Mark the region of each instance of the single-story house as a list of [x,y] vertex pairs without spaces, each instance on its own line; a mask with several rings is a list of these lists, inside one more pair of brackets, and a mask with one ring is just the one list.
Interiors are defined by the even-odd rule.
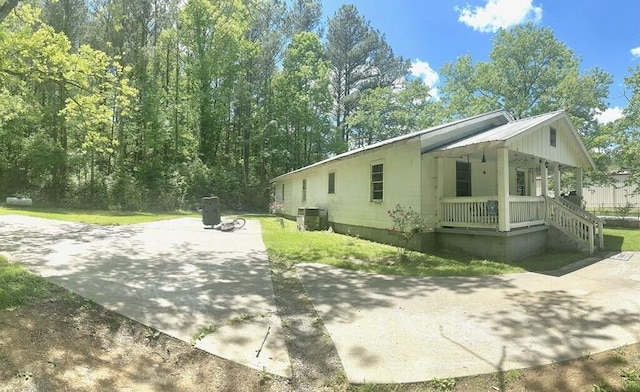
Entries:
[[[330,225],[335,232],[346,233],[381,242],[393,243],[395,239],[389,232],[392,222],[387,213],[398,203],[419,212],[431,227],[412,247],[425,251],[433,247],[453,248],[481,257],[513,260],[540,253],[552,248],[567,248],[567,244],[589,252],[602,245],[602,225],[599,219],[560,197],[560,171],[571,170],[575,172],[578,193],[581,197],[583,170],[595,166],[577,131],[564,110],[517,120],[505,111],[498,110],[436,126],[387,140],[341,154],[279,176],[271,180],[276,205],[283,216],[295,219],[301,207],[314,207],[325,211]],[[549,196],[550,175],[554,185],[554,198]],[[536,178],[540,179],[541,185],[536,188]]]

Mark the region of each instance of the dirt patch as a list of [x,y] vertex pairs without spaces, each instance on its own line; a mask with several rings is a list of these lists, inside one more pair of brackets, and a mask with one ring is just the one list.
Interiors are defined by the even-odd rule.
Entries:
[[167,336],[59,288],[54,290],[50,298],[36,302],[24,307],[0,311],[0,391],[85,391],[90,390],[113,391],[292,391],[289,381],[264,372],[260,372],[214,356],[194,348],[189,344]]
[[[289,380],[242,366],[193,348],[190,344],[169,337],[57,287],[48,299],[41,300],[24,307],[0,311],[0,391],[85,391],[89,390],[112,391],[270,391],[288,392],[296,390]],[[403,392],[434,391],[476,392],[481,391],[592,391],[595,385],[607,385],[619,391],[624,370],[640,369],[640,345],[632,345],[601,353],[588,355],[579,359],[551,365],[458,379],[452,389],[448,379],[416,384],[384,386],[348,386],[342,383],[326,382],[315,386],[316,390],[385,391]],[[307,380],[305,390],[314,389]],[[331,373],[338,367],[333,364]]]

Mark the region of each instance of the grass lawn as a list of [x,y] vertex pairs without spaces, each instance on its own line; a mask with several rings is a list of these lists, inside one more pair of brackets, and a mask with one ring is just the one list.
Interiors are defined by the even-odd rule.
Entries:
[[606,251],[640,251],[640,229],[622,228],[604,228],[604,246]]
[[311,262],[327,264],[348,269],[382,274],[416,276],[471,276],[513,273],[531,271],[550,271],[585,258],[585,254],[575,253],[560,253],[540,255],[515,263],[509,263],[475,258],[464,254],[437,251],[432,254],[411,252],[406,260],[401,261],[395,247],[364,240],[354,237],[328,232],[300,232],[296,230],[295,222],[285,221],[285,229],[272,217],[264,217],[260,219],[263,231],[263,238],[271,259],[288,267],[300,263]]
[[199,213],[193,212],[152,213],[148,212],[113,211],[93,210],[53,209],[0,207],[0,215],[6,215],[13,214],[52,219],[102,225],[123,225],[149,222],[166,219],[170,219],[189,216],[199,216]]
[[5,257],[0,254],[0,310],[24,305],[35,299],[45,297],[50,294],[51,284],[42,278],[27,271],[24,267],[14,264],[9,263]]

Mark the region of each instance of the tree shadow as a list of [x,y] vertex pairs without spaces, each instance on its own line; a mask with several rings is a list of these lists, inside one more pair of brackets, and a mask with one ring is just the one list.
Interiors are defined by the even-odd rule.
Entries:
[[[154,222],[125,226],[99,226],[69,223],[50,222],[35,224],[28,218],[0,226],[0,251],[8,253],[12,260],[55,283],[132,319],[187,342],[203,327],[214,324],[222,324],[244,315],[275,314],[276,310],[268,258],[261,239],[259,222],[250,220],[245,227],[232,233],[204,230],[198,218],[183,218],[171,221]],[[285,352],[268,365],[269,369],[280,373],[279,367],[288,368],[289,362]],[[238,345],[237,336],[229,335],[229,342],[221,341],[221,345]],[[269,320],[279,325],[277,317]],[[261,332],[255,339],[263,340]],[[245,355],[250,359],[252,352]],[[244,363],[243,359],[232,358]]]

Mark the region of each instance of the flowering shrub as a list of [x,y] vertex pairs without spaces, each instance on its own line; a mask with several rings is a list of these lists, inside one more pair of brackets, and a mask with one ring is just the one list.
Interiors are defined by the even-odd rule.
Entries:
[[405,208],[397,202],[393,210],[388,210],[388,216],[392,219],[393,225],[390,230],[391,234],[395,235],[398,239],[398,250],[401,257],[404,257],[408,251],[408,244],[413,239],[416,234],[426,231],[427,227],[426,222],[419,213],[413,210],[409,207],[405,209]]
[[269,212],[272,214],[278,215],[278,214],[282,213],[283,208],[283,204],[276,202],[278,201],[274,201],[269,204]]

